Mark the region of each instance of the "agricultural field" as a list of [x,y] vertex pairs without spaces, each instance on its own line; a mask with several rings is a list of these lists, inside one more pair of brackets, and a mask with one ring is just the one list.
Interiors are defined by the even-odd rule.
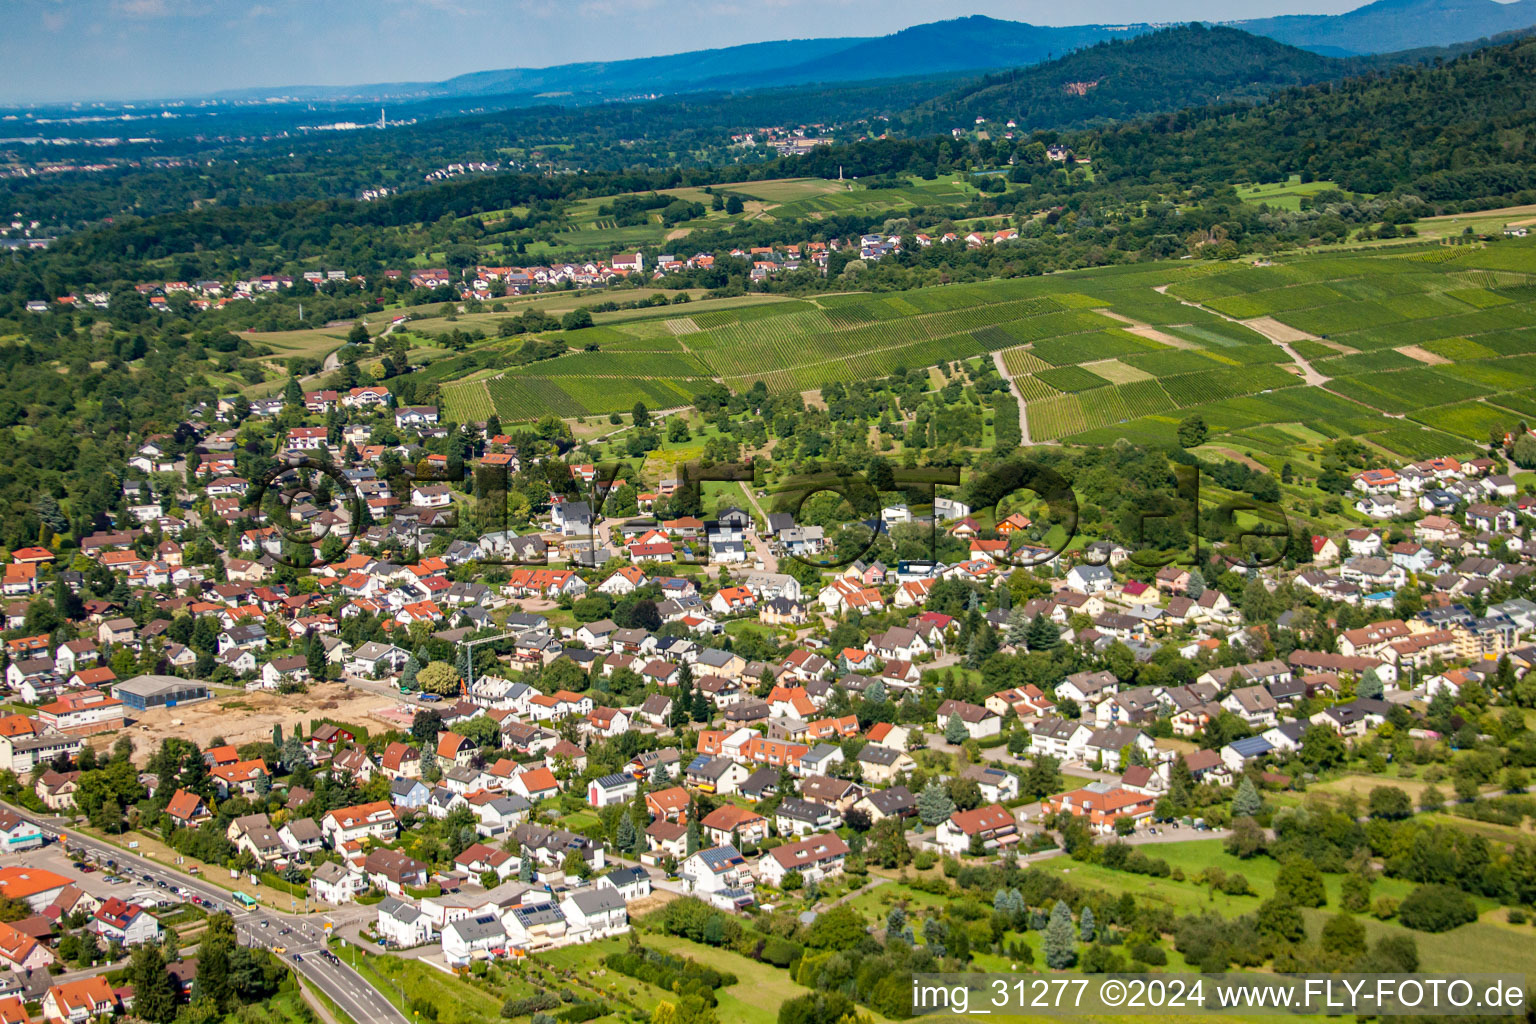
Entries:
[[[1326,439],[1358,435],[1398,458],[1470,453],[1495,428],[1507,429],[1536,411],[1528,382],[1536,378],[1536,333],[1527,329],[1536,317],[1536,246],[1512,240],[1485,246],[1416,246],[1358,254],[1299,257],[1266,266],[1232,264],[1172,268],[1159,284],[1190,313],[1215,312],[1219,326],[1196,318],[1161,329],[1201,347],[1173,352],[1164,347],[1116,354],[1117,362],[1150,373],[1169,399],[1161,409],[1151,397],[1130,420],[1100,422],[1114,413],[1112,398],[1101,389],[1104,411],[1086,415],[1088,429],[1065,435],[1052,433],[1076,420],[1066,402],[1044,395],[1039,431],[1031,401],[1032,435],[1098,444],[1119,436],[1167,443],[1179,418],[1198,412],[1211,428],[1214,441],[1226,432],[1243,445],[1285,453],[1287,441],[1258,433],[1268,425],[1302,424]],[[1305,386],[1289,356],[1273,343],[1237,344],[1250,332],[1241,322],[1260,318],[1323,340],[1290,342],[1293,350],[1329,381]],[[1059,366],[1072,346],[1049,340],[1028,350]],[[1106,294],[1105,311],[1132,316],[1120,295]],[[1240,364],[1227,369],[1200,369],[1201,359]],[[1134,298],[1145,322],[1147,297]],[[1104,341],[1096,341],[1091,354],[1100,359]]]
[[[1119,438],[1171,444],[1180,419],[1199,414],[1210,428],[1213,445],[1230,433],[1233,445],[1279,454],[1286,451],[1288,426],[1302,425],[1317,442],[1358,435],[1395,458],[1468,453],[1496,429],[1536,414],[1536,243],[1508,240],[1480,246],[1431,244],[1287,258],[1263,265],[1206,262],[1122,266],[1047,276],[932,287],[892,294],[846,293],[797,298],[732,299],[603,314],[598,326],[566,339],[588,350],[509,369],[452,357],[423,371],[442,384],[442,401],[453,419],[578,417],[627,411],[638,400],[655,409],[684,405],[711,379],[741,391],[761,380],[773,393],[797,392],[998,353],[1026,402],[1033,439],[1098,444]],[[835,183],[753,182],[763,202],[841,201]],[[1284,349],[1260,332],[1290,340]]]
[[[705,215],[669,226],[663,222],[660,209],[646,212],[641,223],[620,223],[612,213],[601,210],[623,197],[608,196],[571,202],[563,212],[563,220],[551,240],[529,243],[525,253],[531,258],[553,260],[572,258],[603,247],[618,251],[681,242],[694,232],[728,231],[741,224],[787,218],[817,220],[828,215],[900,216],[912,207],[968,203],[980,193],[964,175],[952,175],[928,181],[916,177],[900,188],[869,189],[857,182],[819,179],[782,179],[721,186],[717,191],[743,199],[743,211],[733,214],[711,208],[713,196],[694,186],[662,190],[657,195],[704,205]],[[526,216],[526,207],[477,214],[493,232],[499,222],[510,216]]]
[[1261,204],[1294,212],[1299,210],[1302,198],[1330,189],[1339,187],[1330,181],[1315,181],[1303,183],[1298,175],[1291,175],[1285,182],[1237,186],[1236,192],[1245,203]]

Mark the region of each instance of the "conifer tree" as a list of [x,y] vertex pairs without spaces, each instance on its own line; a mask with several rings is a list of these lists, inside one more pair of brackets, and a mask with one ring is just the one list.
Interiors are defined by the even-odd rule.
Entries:
[[1053,969],[1064,969],[1071,966],[1076,960],[1073,923],[1070,910],[1063,901],[1058,900],[1053,908],[1043,934],[1043,948],[1046,965]]

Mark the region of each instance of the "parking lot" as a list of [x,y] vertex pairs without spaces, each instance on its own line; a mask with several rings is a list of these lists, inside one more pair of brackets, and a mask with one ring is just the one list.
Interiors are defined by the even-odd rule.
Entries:
[[117,870],[96,860],[88,860],[69,854],[62,843],[51,842],[39,849],[0,855],[0,866],[16,866],[45,869],[66,878],[92,896],[104,901],[112,896],[147,907],[167,907],[188,901],[169,884],[144,879],[141,871],[130,871],[121,865]]
[[132,902],[134,894],[147,886],[141,879],[118,878],[111,870],[102,866],[87,864],[88,871],[74,867],[78,861],[67,854],[62,844],[50,843],[42,848],[0,856],[0,864],[44,869],[70,879],[79,887],[94,897],[105,900],[113,896]]

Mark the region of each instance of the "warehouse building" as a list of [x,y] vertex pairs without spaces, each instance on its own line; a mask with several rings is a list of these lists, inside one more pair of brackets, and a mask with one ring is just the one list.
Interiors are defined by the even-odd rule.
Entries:
[[130,713],[158,707],[169,707],[208,699],[213,695],[208,685],[201,682],[163,675],[141,675],[118,684],[113,691],[113,695],[121,700]]

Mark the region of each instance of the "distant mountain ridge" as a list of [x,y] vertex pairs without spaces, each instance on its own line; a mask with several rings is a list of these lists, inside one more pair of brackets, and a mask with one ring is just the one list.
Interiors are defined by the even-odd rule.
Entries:
[[1052,61],[986,76],[912,109],[905,121],[909,130],[944,130],[982,118],[992,122],[1016,122],[1021,133],[1040,128],[1069,128],[1206,104],[1259,99],[1280,88],[1318,83],[1371,69],[1377,59],[1328,57],[1229,27],[1194,24],[1100,43]]
[[[1041,26],[976,15],[915,26],[885,36],[784,40],[626,60],[472,72],[439,82],[403,82],[344,87],[292,86],[235,90],[215,94],[228,99],[286,97],[298,100],[411,100],[486,97],[517,98],[511,105],[549,101],[583,102],[710,90],[729,90],[974,72],[1026,67],[1111,39],[1130,39],[1169,26],[1153,24]],[[1448,45],[1536,25],[1536,0],[1379,0],[1341,15],[1295,15],[1227,23],[1228,27],[1329,56],[1365,55]]]
[[1375,54],[1449,44],[1491,36],[1536,25],[1536,0],[1517,0],[1511,3],[1499,3],[1492,0],[1380,0],[1340,15],[1293,15],[1228,23],[1239,29],[1299,47],[1334,55]]
[[1019,133],[1042,129],[1070,129],[1189,108],[1262,100],[1277,90],[1338,80],[1395,67],[1452,59],[1477,48],[1511,42],[1536,32],[1530,28],[1444,47],[1423,47],[1388,53],[1335,57],[1289,45],[1231,27],[1196,23],[1099,43],[1048,62],[992,73],[913,106],[902,116],[903,127],[910,132],[945,131],[979,118],[994,123],[1015,122]]

